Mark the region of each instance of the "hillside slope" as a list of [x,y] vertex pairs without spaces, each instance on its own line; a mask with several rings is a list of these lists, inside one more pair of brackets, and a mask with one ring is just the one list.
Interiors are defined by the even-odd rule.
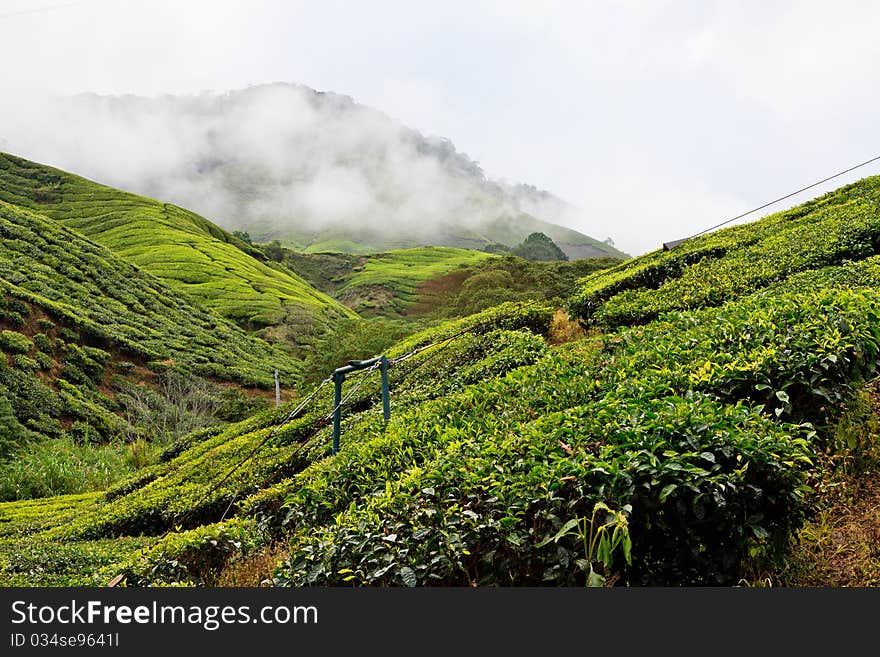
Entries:
[[778,285],[789,279],[801,280],[807,272],[867,259],[880,252],[880,177],[872,177],[844,187],[788,210],[771,215],[757,222],[733,227],[692,239],[668,251],[660,250],[585,278],[571,304],[572,313],[591,323],[607,326],[639,324],[651,321],[664,312],[714,306],[757,290]]
[[256,222],[248,225],[248,229],[260,241],[276,239],[306,253],[338,252],[356,254],[368,254],[393,250],[402,250],[433,245],[462,249],[479,250],[490,244],[498,243],[513,247],[534,232],[542,232],[551,238],[570,259],[613,257],[625,259],[629,256],[610,245],[565,227],[540,220],[522,212],[508,212],[475,227],[452,220],[436,227],[415,232],[397,231],[392,236],[380,228],[360,227],[329,228],[320,230],[281,228],[270,222]]
[[358,256],[344,253],[304,253],[283,249],[281,257],[283,262],[315,286],[364,316],[379,315],[390,317],[443,317],[462,316],[505,301],[566,296],[573,290],[577,279],[592,271],[616,265],[620,260],[608,257],[570,261],[530,262],[514,256],[501,257],[483,252],[449,247],[420,247]]
[[38,434],[55,437],[72,430],[80,437],[91,431],[94,440],[108,440],[125,434],[129,426],[116,399],[118,393],[138,383],[154,383],[158,375],[173,367],[182,368],[204,378],[249,387],[271,387],[275,368],[289,381],[297,374],[300,363],[284,352],[253,336],[181,295],[151,275],[129,264],[110,250],[37,213],[0,201],[0,397],[8,398],[21,425]]
[[354,316],[349,310],[313,288],[291,271],[259,261],[248,246],[200,216],[178,207],[116,190],[68,173],[5,154],[0,154],[0,200],[40,213],[109,248],[130,262],[220,314],[250,329],[284,324],[296,327],[293,337],[323,326],[337,318]]
[[279,239],[293,247],[313,251],[375,252],[429,245],[477,248],[491,241],[514,246],[532,232],[545,232],[572,258],[624,255],[610,245],[559,225],[589,226],[588,217],[551,195],[526,186],[510,187],[488,179],[478,164],[443,138],[425,136],[346,96],[314,90],[300,85],[275,83],[225,93],[153,97],[84,95],[48,101],[23,122],[12,116],[0,128],[10,150],[78,172],[103,182],[193,209],[231,230],[247,230],[258,242]]
[[375,254],[363,258],[346,273],[338,277],[338,283],[333,296],[360,314],[374,312],[404,314],[419,300],[418,289],[424,282],[452,271],[472,266],[497,257],[490,254],[476,251],[446,247],[423,247]]
[[[571,306],[592,329],[585,337],[560,346],[547,344],[554,308],[540,303],[508,304],[416,334],[388,350],[391,357],[407,356],[392,366],[392,419],[383,424],[375,375],[345,387],[354,394],[345,407],[341,451],[331,456],[326,414],[333,404],[327,387],[302,414],[280,427],[288,408],[267,412],[233,426],[190,435],[168,451],[164,462],[99,497],[48,500],[40,517],[29,504],[0,505],[0,576],[5,583],[98,584],[123,571],[130,584],[185,582],[216,585],[240,574],[253,582],[269,575],[277,585],[431,585],[735,584],[754,560],[779,558],[809,511],[809,485],[822,453],[837,450],[837,424],[858,387],[877,374],[880,352],[880,178],[864,180],[786,212],[686,243],[681,251],[657,253],[585,278]],[[52,559],[53,568],[38,571],[33,567],[40,554]],[[239,457],[258,450],[246,468],[232,469]],[[275,554],[270,574],[256,569]]]

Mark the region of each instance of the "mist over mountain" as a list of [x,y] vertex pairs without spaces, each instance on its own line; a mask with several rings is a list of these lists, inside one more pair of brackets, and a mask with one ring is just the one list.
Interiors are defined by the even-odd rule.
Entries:
[[35,106],[0,108],[0,149],[79,173],[87,177],[197,211],[230,230],[246,230],[257,240],[277,239],[303,250],[369,251],[427,244],[480,248],[491,241],[514,245],[535,231],[545,232],[572,258],[620,254],[613,247],[564,226],[585,225],[581,212],[545,190],[489,179],[477,163],[443,137],[428,137],[344,95],[316,91],[301,85],[275,83],[224,93],[156,97],[83,95],[53,99]]

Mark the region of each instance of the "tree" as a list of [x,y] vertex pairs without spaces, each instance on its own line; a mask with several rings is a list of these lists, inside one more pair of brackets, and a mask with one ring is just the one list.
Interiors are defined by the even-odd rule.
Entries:
[[513,276],[506,270],[490,270],[484,272],[476,273],[465,280],[455,300],[455,310],[462,315],[471,314],[507,301],[514,301],[522,298],[523,294],[516,291]]
[[280,263],[284,261],[285,251],[279,240],[276,239],[265,245],[264,245],[263,249],[267,257],[272,260]]
[[506,255],[511,253],[511,248],[501,243],[494,242],[485,244],[481,249],[481,251],[494,254],[501,255]]
[[536,232],[531,234],[520,244],[512,250],[512,254],[531,261],[567,261],[568,257],[555,243],[551,238],[540,232]]

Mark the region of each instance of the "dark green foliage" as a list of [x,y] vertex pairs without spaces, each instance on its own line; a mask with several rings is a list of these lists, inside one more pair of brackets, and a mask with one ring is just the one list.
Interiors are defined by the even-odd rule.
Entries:
[[63,403],[55,392],[30,373],[7,366],[3,359],[0,359],[0,386],[4,386],[8,398],[11,402],[19,421],[26,423],[31,420],[35,420],[43,416],[58,417],[61,412]]
[[476,273],[466,279],[462,284],[455,301],[455,309],[463,315],[471,314],[507,301],[514,301],[524,297],[528,297],[529,293],[516,291],[512,275],[508,271],[501,269],[494,269]]
[[12,459],[0,467],[0,500],[15,500],[91,491],[104,488],[134,469],[129,459],[129,447],[122,445],[96,447],[90,443],[91,426],[81,423],[71,433],[71,437],[45,441],[37,441],[18,446]]
[[52,340],[44,333],[39,333],[33,336],[33,342],[37,349],[47,354],[51,353],[53,349]]
[[40,369],[47,371],[51,370],[55,364],[51,357],[46,354],[41,352],[37,352],[34,357]]
[[249,244],[253,244],[252,240],[248,232],[244,231],[233,231],[232,235]]
[[26,353],[30,351],[33,345],[30,339],[18,332],[3,329],[0,333],[0,348],[8,353]]
[[500,243],[494,242],[496,243],[488,243],[479,249],[485,252],[494,254],[499,255],[507,255],[511,254],[512,250],[509,246]]
[[14,448],[16,448],[23,440],[26,434],[24,427],[22,427],[15,415],[11,402],[7,397],[3,388],[0,388],[0,461],[6,459]]
[[219,401],[215,413],[217,418],[225,422],[237,422],[245,419],[268,408],[269,402],[265,397],[257,396],[249,396],[239,389],[233,388],[227,388],[218,394]]
[[[79,345],[101,347],[105,352],[110,346],[135,359],[162,361],[170,358],[178,362],[190,362],[197,373],[250,385],[272,386],[272,370],[277,368],[289,375],[297,371],[298,365],[291,357],[244,332],[169,290],[155,279],[130,266],[107,250],[33,213],[22,211],[0,202],[0,233],[15,238],[4,239],[0,248],[0,291],[66,324],[56,334],[68,344],[75,362],[70,363],[90,376],[98,373],[85,360],[101,365],[95,354],[80,356]],[[37,253],[52,253],[61,264],[53,269],[40,264]]]
[[461,317],[504,302],[535,298],[546,299],[570,294],[579,278],[591,272],[612,266],[621,261],[615,258],[593,258],[574,261],[532,262],[513,256],[498,258],[474,251],[444,247],[423,247],[361,256],[340,253],[300,253],[283,248],[284,263],[319,289],[334,296],[363,315],[413,319]]
[[[736,584],[749,557],[778,558],[807,513],[808,472],[838,438],[835,425],[857,386],[877,374],[880,345],[880,282],[872,210],[864,202],[871,187],[852,187],[845,193],[733,231],[717,241],[696,241],[589,277],[572,303],[588,321],[616,326],[590,331],[584,339],[551,348],[544,341],[557,305],[545,302],[507,303],[457,321],[444,322],[380,349],[393,359],[424,349],[391,367],[392,418],[383,423],[377,376],[373,372],[345,405],[341,451],[329,455],[331,390],[324,386],[303,413],[275,432],[296,402],[266,410],[234,425],[202,429],[179,439],[166,450],[159,463],[134,474],[99,498],[82,499],[76,514],[61,501],[54,519],[38,521],[29,505],[0,505],[13,522],[1,524],[0,577],[5,581],[82,581],[83,576],[60,562],[56,574],[25,575],[28,549],[44,544],[49,555],[61,545],[88,553],[108,538],[171,532],[144,554],[133,554],[121,539],[115,565],[132,570],[131,584],[214,583],[229,558],[271,541],[287,540],[290,555],[275,570],[276,585],[583,585],[597,566],[623,584]],[[632,544],[632,563],[620,551],[596,560],[571,527],[581,527],[601,502],[626,521]],[[558,267],[542,284],[547,291],[571,274],[576,262],[536,266],[517,258],[493,258],[468,289],[475,297]],[[3,377],[21,374],[0,362]],[[231,469],[248,455],[246,467]]]
[[[264,520],[247,531],[248,541],[259,541],[263,531],[279,532],[281,519],[291,534],[291,559],[277,574],[278,583],[583,584],[587,573],[579,541],[572,537],[538,547],[569,520],[589,514],[595,501],[604,501],[614,509],[628,508],[634,562],[614,564],[630,583],[731,583],[737,580],[742,559],[756,549],[773,554],[803,516],[803,469],[817,438],[807,427],[778,421],[809,416],[825,423],[835,410],[817,395],[790,394],[786,403],[779,396],[818,367],[825,378],[821,386],[834,398],[844,396],[852,382],[874,372],[880,338],[880,308],[875,291],[827,290],[777,296],[761,295],[721,308],[671,316],[656,326],[624,330],[550,351],[526,332],[498,330],[502,324],[548,330],[551,308],[509,306],[422,332],[388,350],[392,356],[471,328],[475,331],[427,350],[392,370],[395,410],[389,427],[376,420],[377,382],[371,382],[354,401],[346,420],[341,453],[325,460],[328,435],[293,457],[329,405],[327,397],[280,433],[248,467],[197,507],[193,506],[217,475],[260,440],[285,409],[273,410],[227,429],[183,441],[161,470],[131,484],[94,514],[45,535],[86,540],[126,532],[158,531],[186,518],[185,527],[212,522],[237,494],[241,513]],[[199,537],[222,528],[206,528],[180,534],[183,545],[204,544],[203,560],[190,550],[185,568],[164,569],[176,560],[177,548],[160,547],[136,568],[140,581],[210,581],[213,549]],[[749,381],[765,383],[751,402],[739,401]],[[840,326],[840,338],[828,342],[827,325]],[[819,363],[841,364],[826,370]]]
[[[14,307],[17,317],[35,317],[41,333],[5,317],[8,328],[0,329],[0,349],[10,356],[0,358],[0,385],[4,386],[20,424],[45,437],[60,437],[73,422],[90,426],[92,439],[105,441],[143,437],[158,440],[171,439],[206,423],[238,419],[247,408],[226,406],[214,384],[205,382],[209,378],[250,386],[272,387],[275,368],[289,381],[294,380],[300,365],[291,356],[197,306],[106,250],[45,218],[0,202],[0,298],[8,315]],[[185,373],[195,383],[187,389],[211,387],[210,403],[194,403],[191,395],[182,393],[179,403],[168,403],[168,395],[159,390],[152,405],[133,403],[129,385],[111,385],[115,376],[146,384],[146,390],[164,386],[162,375],[169,371]]]
[[416,307],[430,316],[463,316],[486,309],[503,302],[536,299],[548,300],[567,297],[574,291],[578,280],[587,274],[616,265],[620,260],[609,258],[546,262],[530,262],[514,255],[485,261],[460,273],[447,275],[448,285],[441,278],[430,281],[424,286],[422,302]]
[[543,233],[536,232],[529,235],[523,242],[516,246],[511,251],[512,254],[530,261],[553,261],[560,260],[565,261],[569,259],[562,250],[557,246],[553,240]]
[[284,249],[278,240],[274,240],[264,245],[263,244],[262,249],[267,258],[275,262],[283,262],[285,255]]
[[13,355],[12,360],[13,366],[18,369],[27,372],[33,372],[40,368],[40,363],[36,360],[24,354],[21,353]]
[[[290,501],[289,524],[295,530],[290,568],[281,577],[291,583],[401,583],[398,572],[409,567],[423,584],[576,582],[585,572],[576,565],[577,542],[563,545],[567,553],[534,547],[570,518],[588,513],[593,501],[603,500],[615,509],[630,505],[634,563],[627,576],[640,583],[735,583],[742,559],[756,546],[776,556],[803,515],[803,474],[797,464],[807,464],[809,431],[801,426],[775,424],[776,415],[825,421],[835,412],[820,392],[781,399],[777,393],[820,371],[826,393],[844,397],[851,382],[875,373],[880,339],[880,314],[876,292],[831,292],[777,298],[761,295],[741,304],[671,317],[665,324],[611,334],[592,347],[578,342],[533,366],[451,396],[391,423],[393,427],[342,453],[327,467],[304,472]],[[765,402],[762,413],[739,402],[748,381],[764,383],[754,391]],[[850,328],[833,343],[821,327],[845,322]],[[388,481],[383,495],[374,490],[376,481]],[[842,366],[826,370],[821,364],[834,362]],[[727,341],[722,347],[711,336]]]

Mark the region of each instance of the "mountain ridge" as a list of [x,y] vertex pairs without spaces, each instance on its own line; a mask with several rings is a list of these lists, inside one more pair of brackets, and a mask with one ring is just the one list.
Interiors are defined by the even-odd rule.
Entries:
[[115,186],[190,208],[232,230],[247,230],[257,239],[278,239],[290,245],[312,250],[377,251],[431,245],[475,248],[497,241],[512,247],[533,232],[546,232],[572,259],[603,256],[628,257],[612,246],[555,222],[584,220],[577,210],[547,192],[526,185],[514,186],[487,178],[480,166],[445,138],[425,136],[375,109],[357,103],[350,97],[287,83],[274,83],[218,94],[156,97],[81,95],[57,101],[26,123],[8,126],[7,149],[69,169]]

